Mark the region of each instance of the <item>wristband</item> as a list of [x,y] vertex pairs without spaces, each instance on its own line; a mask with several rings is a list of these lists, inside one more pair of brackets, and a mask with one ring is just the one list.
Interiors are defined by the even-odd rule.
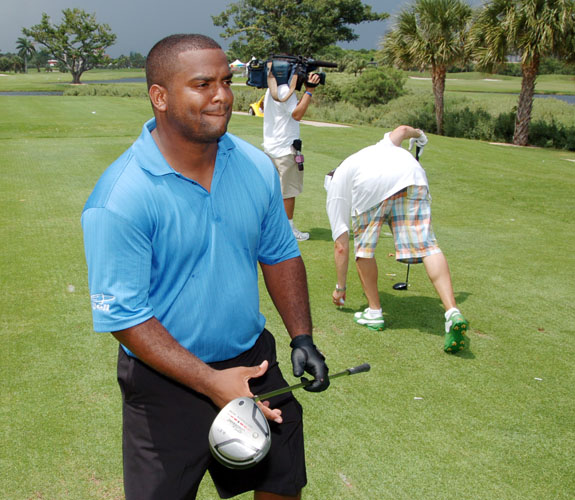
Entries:
[[310,92],[306,90],[305,93],[306,94],[310,96],[311,98],[313,94]]
[[345,292],[347,288],[346,286],[342,287],[339,287],[339,284],[336,284],[335,288],[336,292]]

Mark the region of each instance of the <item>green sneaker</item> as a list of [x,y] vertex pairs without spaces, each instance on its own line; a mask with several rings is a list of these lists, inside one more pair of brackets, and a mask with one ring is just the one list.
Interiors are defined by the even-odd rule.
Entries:
[[354,314],[354,321],[359,324],[367,327],[372,330],[377,331],[384,331],[384,319],[382,315],[373,318],[367,315],[368,308],[362,312],[358,312]]
[[445,338],[444,351],[450,353],[456,353],[462,350],[469,344],[469,340],[466,336],[469,323],[460,312],[456,311],[451,314],[449,318],[445,323],[445,332],[446,330]]

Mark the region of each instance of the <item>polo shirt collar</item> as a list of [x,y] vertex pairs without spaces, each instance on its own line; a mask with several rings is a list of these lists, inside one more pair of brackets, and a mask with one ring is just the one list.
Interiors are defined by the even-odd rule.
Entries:
[[[151,134],[156,127],[156,119],[152,118],[144,124],[141,134],[134,144],[133,148],[136,159],[141,168],[156,176],[161,176],[171,174],[178,174],[168,163],[163,156]],[[227,156],[231,150],[236,146],[226,132],[218,141],[218,157],[223,154]]]

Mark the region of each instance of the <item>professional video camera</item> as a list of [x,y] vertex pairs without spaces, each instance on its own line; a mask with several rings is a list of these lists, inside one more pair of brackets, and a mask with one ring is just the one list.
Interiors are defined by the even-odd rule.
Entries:
[[[324,61],[309,59],[302,56],[273,55],[266,61],[262,61],[254,58],[247,64],[248,76],[247,85],[259,88],[273,88],[283,84],[288,84],[292,89],[290,96],[294,89],[299,91],[304,83],[308,80],[309,74],[314,72],[320,67],[337,68],[337,64]],[[320,79],[319,84],[325,84],[325,73],[321,72],[319,74]],[[317,86],[313,85],[308,83],[308,86]]]

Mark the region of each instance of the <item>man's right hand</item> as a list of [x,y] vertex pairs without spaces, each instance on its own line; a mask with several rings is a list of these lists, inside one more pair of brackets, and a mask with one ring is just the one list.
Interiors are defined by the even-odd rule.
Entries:
[[313,93],[313,92],[317,86],[320,82],[320,78],[319,74],[315,73],[313,73],[308,75],[308,78],[304,85],[306,89],[307,90]]
[[343,307],[345,304],[346,295],[346,291],[344,290],[338,290],[337,287],[333,292],[332,294],[332,298],[333,304],[337,306],[338,307]]
[[[259,377],[265,374],[269,366],[268,360],[262,362],[259,366],[246,367],[244,366],[231,368],[223,370],[214,370],[214,379],[213,384],[214,390],[210,392],[209,397],[219,408],[223,408],[225,405],[234,399],[241,397],[255,397],[249,388],[249,379]],[[281,410],[269,408],[269,401],[257,403],[266,418],[278,423],[282,423]]]

